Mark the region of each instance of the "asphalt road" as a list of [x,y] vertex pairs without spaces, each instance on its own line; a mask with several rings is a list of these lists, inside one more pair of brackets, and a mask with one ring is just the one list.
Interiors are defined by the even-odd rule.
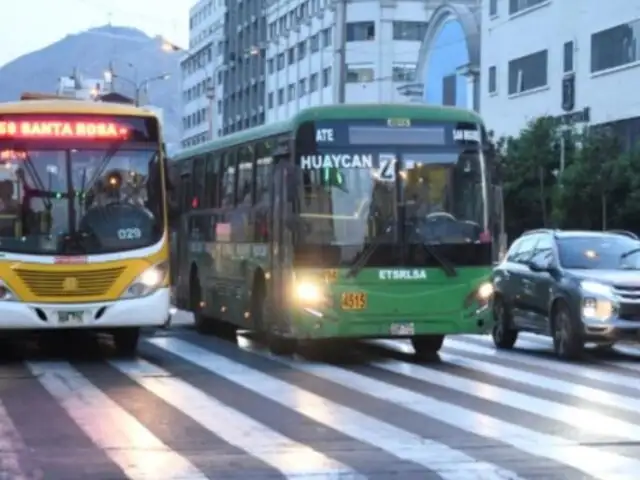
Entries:
[[488,337],[462,337],[448,339],[439,360],[427,365],[413,364],[410,345],[400,341],[362,343],[330,352],[291,359],[272,357],[257,343],[242,335],[235,339],[199,336],[186,327],[144,338],[137,360],[115,358],[108,345],[84,337],[72,345],[6,345],[0,352],[0,479],[111,480],[279,479],[312,480],[337,479],[460,480],[483,479],[592,479],[613,480],[640,479],[640,355],[632,349],[595,356],[580,364],[561,363],[551,357],[547,340],[524,336],[516,352],[494,352]]

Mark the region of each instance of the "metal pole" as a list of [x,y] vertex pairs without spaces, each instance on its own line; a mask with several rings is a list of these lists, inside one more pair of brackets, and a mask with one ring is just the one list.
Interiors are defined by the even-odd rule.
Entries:
[[348,0],[339,0],[336,10],[336,29],[337,37],[336,54],[338,58],[336,64],[338,68],[338,73],[337,78],[338,82],[336,103],[342,104],[346,103],[346,91],[347,69],[346,54],[347,32],[347,4]]

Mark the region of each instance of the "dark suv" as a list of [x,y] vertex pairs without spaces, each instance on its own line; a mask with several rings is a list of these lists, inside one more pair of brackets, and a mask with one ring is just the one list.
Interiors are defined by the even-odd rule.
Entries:
[[492,335],[496,348],[509,349],[515,345],[519,330],[551,336],[556,354],[559,358],[574,359],[581,357],[586,343],[594,343],[600,348],[609,348],[619,341],[640,342],[640,241],[631,233],[622,231],[606,232],[536,230],[524,234],[514,242],[503,261],[494,270],[494,309],[495,324]]

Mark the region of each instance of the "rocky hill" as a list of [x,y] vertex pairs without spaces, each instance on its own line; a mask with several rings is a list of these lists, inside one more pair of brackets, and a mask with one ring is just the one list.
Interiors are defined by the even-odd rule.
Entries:
[[[55,92],[59,77],[71,75],[76,69],[85,78],[102,78],[111,61],[119,74],[130,79],[139,81],[166,73],[170,73],[170,79],[152,83],[149,88],[149,96],[150,102],[162,108],[164,113],[166,140],[171,143],[179,141],[180,119],[180,82],[179,60],[180,54],[176,52],[168,53],[162,49],[162,39],[149,37],[143,32],[133,28],[110,26],[104,26],[68,36],[40,50],[26,54],[5,65],[0,68],[0,101],[17,100],[23,91],[46,92]],[[116,83],[116,88],[119,92],[133,97],[133,86],[127,82]]]

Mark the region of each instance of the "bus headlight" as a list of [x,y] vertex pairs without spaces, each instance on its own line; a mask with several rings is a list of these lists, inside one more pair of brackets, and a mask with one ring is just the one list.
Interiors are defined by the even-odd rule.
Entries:
[[480,301],[485,302],[489,300],[492,296],[494,292],[494,287],[492,283],[486,282],[479,286],[477,290],[477,296]]
[[162,262],[147,269],[134,280],[127,288],[121,298],[136,298],[146,296],[154,292],[165,284],[168,273],[168,265],[166,262]]
[[301,281],[294,284],[294,295],[297,303],[307,305],[317,305],[324,302],[326,298],[324,290],[318,284],[308,281]]
[[17,298],[13,292],[4,282],[0,281],[0,301],[15,301],[18,299]]

